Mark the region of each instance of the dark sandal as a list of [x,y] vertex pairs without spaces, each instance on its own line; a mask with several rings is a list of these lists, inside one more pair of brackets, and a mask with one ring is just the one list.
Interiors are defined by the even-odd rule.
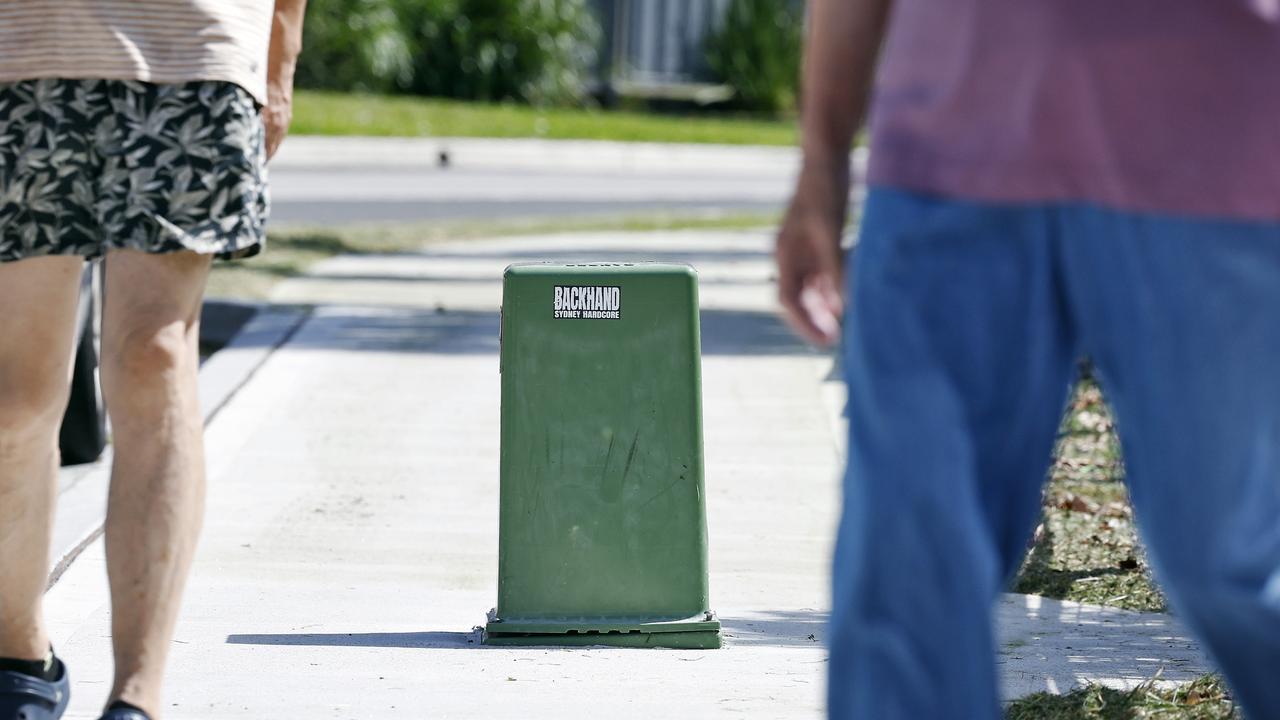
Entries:
[[150,717],[142,710],[125,702],[115,702],[110,705],[106,711],[99,720],[150,720]]
[[120,708],[109,711],[100,718],[100,720],[150,720],[150,718],[145,714],[136,710]]
[[13,671],[0,671],[0,720],[58,720],[66,710],[70,693],[68,672],[60,660],[55,659],[59,666],[59,676],[55,681],[51,682]]

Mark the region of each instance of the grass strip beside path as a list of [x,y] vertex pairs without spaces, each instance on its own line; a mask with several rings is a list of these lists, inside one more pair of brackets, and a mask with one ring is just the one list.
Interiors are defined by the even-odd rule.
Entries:
[[[1043,494],[1042,519],[1012,591],[1149,612],[1167,612],[1166,600],[1153,579],[1137,534],[1126,487],[1123,483],[1124,469],[1112,415],[1097,384],[1087,379],[1078,383],[1062,426],[1049,481]],[[1040,693],[1013,701],[1006,709],[1006,720],[1237,720],[1240,716],[1220,676],[1207,675],[1172,688],[1158,688],[1153,680],[1127,692],[1091,684],[1064,695]]]
[[1062,427],[1048,485],[1043,494],[1042,521],[1035,534],[1034,543],[1012,590],[1017,592],[1149,612],[1166,612],[1166,601],[1154,582],[1146,556],[1140,545],[1124,479],[1124,470],[1112,416],[1097,385],[1087,380],[1078,385]]
[[251,259],[215,263],[208,282],[207,297],[259,301],[268,298],[273,287],[282,280],[304,274],[314,263],[339,254],[377,254],[415,252],[433,243],[505,236],[549,234],[568,232],[730,230],[765,228],[776,225],[780,217],[772,213],[658,215],[493,221],[488,222],[470,221],[360,225],[324,228],[288,227],[270,232],[265,252]]
[[522,105],[472,103],[421,97],[368,95],[299,90],[295,96],[292,134],[418,137],[468,137],[564,139],[642,142],[791,146],[797,143],[796,123],[788,120],[709,115],[680,115],[565,108],[541,109]]
[[1131,691],[1116,690],[1093,685],[1064,695],[1041,693],[1013,702],[1006,710],[1006,720],[1238,720],[1240,715],[1225,686],[1217,676],[1209,675],[1175,688],[1159,689],[1147,682]]

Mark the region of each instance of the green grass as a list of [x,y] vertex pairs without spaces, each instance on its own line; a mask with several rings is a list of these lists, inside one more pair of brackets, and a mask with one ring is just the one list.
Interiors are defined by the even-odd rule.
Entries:
[[1132,610],[1162,612],[1167,609],[1166,602],[1152,578],[1146,557],[1139,543],[1123,477],[1123,465],[1111,415],[1097,386],[1089,381],[1079,384],[1064,423],[1050,479],[1043,496],[1042,522],[1035,535],[1035,540],[1013,589],[1018,592],[1119,607]]
[[270,232],[266,252],[254,258],[215,264],[209,280],[207,295],[211,297],[256,300],[266,299],[276,283],[300,275],[316,262],[338,254],[381,254],[417,251],[433,243],[491,237],[569,232],[716,230],[751,229],[774,226],[780,218],[774,213],[742,213],[737,214],[679,215],[662,215],[497,221],[486,222],[466,221],[447,223],[405,223],[326,228],[292,228]]
[[300,90],[295,97],[292,134],[339,135],[530,138],[793,146],[797,140],[796,124],[789,120],[701,115],[675,115],[583,109],[541,109],[520,105],[496,105],[414,97],[365,95]]
[[[1166,600],[1153,579],[1134,526],[1133,514],[1123,482],[1124,468],[1112,416],[1097,385],[1087,380],[1078,385],[1063,425],[1049,480],[1043,495],[1042,520],[1013,591],[1150,612],[1167,611]],[[1006,707],[1006,720],[1234,720],[1240,718],[1221,679],[1215,675],[1208,675],[1172,688],[1159,688],[1151,681],[1131,691],[1119,691],[1092,684],[1065,695],[1042,693],[1019,699]]]
[[1208,675],[1174,688],[1157,688],[1153,682],[1148,682],[1130,691],[1115,690],[1093,685],[1065,695],[1041,693],[1017,700],[1006,708],[1005,720],[1239,720],[1240,715],[1221,679],[1214,675]]

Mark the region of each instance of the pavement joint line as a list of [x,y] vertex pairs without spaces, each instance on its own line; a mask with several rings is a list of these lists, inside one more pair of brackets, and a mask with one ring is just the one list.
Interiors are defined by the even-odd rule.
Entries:
[[105,528],[105,516],[102,521],[98,522],[85,536],[58,560],[50,573],[45,592],[52,589],[71,565],[84,551],[104,534]]
[[[212,391],[202,399],[203,424],[206,428],[236,394],[247,384],[273,353],[292,339],[315,310],[310,306],[266,306],[249,320],[224,348],[213,356],[200,373],[202,393],[207,385]],[[46,592],[53,588],[76,559],[104,533],[106,489],[109,485],[112,449],[108,448],[92,469],[77,476],[59,492],[59,510],[55,520],[55,544]],[[213,359],[222,353],[229,353],[223,359],[236,352],[247,354],[243,362],[214,363]],[[82,510],[89,505],[90,521],[74,518],[75,510]]]

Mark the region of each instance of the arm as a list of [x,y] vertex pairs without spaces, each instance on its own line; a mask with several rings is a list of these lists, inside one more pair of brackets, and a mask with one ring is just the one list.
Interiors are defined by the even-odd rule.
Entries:
[[779,296],[787,321],[797,333],[814,343],[829,346],[838,336],[842,311],[843,263],[840,250],[840,239],[846,217],[852,140],[864,117],[891,0],[811,0],[808,35],[805,50],[802,99],[802,133],[803,161],[797,187],[778,236],[775,254],[779,273]]
[[301,50],[303,17],[307,0],[275,0],[268,60],[267,106],[264,112],[268,158],[273,156],[286,135],[292,116],[293,82],[297,58]]

